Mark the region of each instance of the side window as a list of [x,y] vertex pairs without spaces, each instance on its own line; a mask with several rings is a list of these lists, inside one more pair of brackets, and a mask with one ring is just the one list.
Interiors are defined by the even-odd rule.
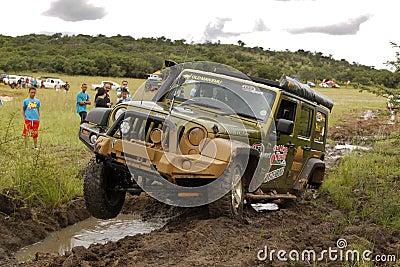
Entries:
[[277,119],[284,119],[292,121],[294,121],[296,116],[296,104],[295,102],[284,99],[282,99],[281,102],[278,112]]
[[314,141],[317,142],[324,142],[326,131],[326,114],[319,112],[317,112],[316,115],[316,121],[315,128]]
[[313,109],[303,105],[301,109],[301,112],[298,125],[298,136],[308,138],[310,138],[311,134],[312,125],[313,117]]

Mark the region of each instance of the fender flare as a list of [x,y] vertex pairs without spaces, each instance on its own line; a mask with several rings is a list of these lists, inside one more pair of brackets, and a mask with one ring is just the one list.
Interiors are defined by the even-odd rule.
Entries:
[[[293,189],[297,190],[301,190],[304,188],[304,184],[308,183],[309,182],[313,182],[321,185],[325,171],[325,162],[317,158],[310,158],[307,162],[298,176],[294,184]],[[315,170],[316,169],[321,169],[323,170],[322,175],[322,177],[318,177],[316,181],[311,181],[309,180],[314,172]]]
[[214,139],[210,139],[206,140],[200,144],[200,154],[213,158],[224,161],[229,163],[233,160],[240,160],[244,168],[242,177],[244,178],[244,184],[247,185],[250,183],[250,179],[253,175],[257,175],[258,168],[257,168],[260,157],[260,152],[248,144],[239,141],[218,138]]

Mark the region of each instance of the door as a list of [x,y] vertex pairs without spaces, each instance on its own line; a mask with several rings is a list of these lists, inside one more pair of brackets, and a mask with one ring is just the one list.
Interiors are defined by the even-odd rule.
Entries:
[[[270,152],[269,159],[270,170],[265,174],[264,183],[261,189],[272,189],[277,190],[278,193],[286,193],[288,189],[292,188],[293,182],[291,178],[291,170],[292,166],[291,164],[295,155],[295,150],[297,145],[296,142],[295,130],[292,133],[288,134],[279,133],[279,139]],[[293,98],[285,96],[281,101],[276,115],[276,120],[281,119],[292,121],[296,124],[299,102]]]
[[306,103],[302,103],[299,109],[298,119],[296,124],[295,131],[296,140],[295,144],[293,161],[291,165],[291,182],[292,186],[297,179],[298,175],[309,158],[313,156],[312,141],[313,136],[314,126],[315,107]]

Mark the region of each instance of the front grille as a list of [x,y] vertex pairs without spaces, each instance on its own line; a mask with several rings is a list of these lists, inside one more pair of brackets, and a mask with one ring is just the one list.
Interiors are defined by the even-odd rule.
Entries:
[[[111,127],[107,134],[108,135],[115,136],[115,134],[119,135],[124,140],[133,142],[137,141],[144,142],[149,144],[153,144],[150,137],[152,130],[156,129],[160,129],[163,133],[163,145],[164,149],[171,147],[171,142],[176,142],[175,145],[176,146],[182,136],[184,131],[184,127],[179,127],[177,132],[175,130],[176,128],[173,122],[169,120],[162,117],[146,114],[140,112],[132,111],[127,111],[125,115],[121,115],[114,123]],[[130,126],[130,130],[126,134],[122,134],[120,128],[122,123],[128,123]],[[171,135],[173,135],[173,139]]]

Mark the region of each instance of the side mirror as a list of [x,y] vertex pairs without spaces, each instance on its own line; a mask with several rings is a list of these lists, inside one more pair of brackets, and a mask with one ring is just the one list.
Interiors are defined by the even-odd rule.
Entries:
[[294,123],[293,121],[284,119],[278,119],[276,125],[276,131],[280,134],[282,134],[289,135],[293,133]]

